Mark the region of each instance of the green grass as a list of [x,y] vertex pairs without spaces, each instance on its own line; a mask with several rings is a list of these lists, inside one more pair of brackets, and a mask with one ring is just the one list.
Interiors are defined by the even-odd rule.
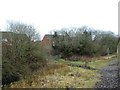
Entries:
[[96,81],[100,81],[98,79],[100,75],[95,71],[88,70],[80,68],[74,67],[66,66],[63,68],[51,70],[53,71],[50,71],[54,73],[52,75],[49,70],[49,73],[51,74],[47,74],[43,76],[44,75],[40,75],[42,74],[40,73],[35,74],[30,77],[28,77],[25,79],[15,83],[11,84],[11,87],[14,88],[24,87],[25,88],[32,88],[30,87],[35,88],[64,88],[68,87],[79,88],[90,88],[94,87],[94,86],[96,82]]
[[[98,69],[100,69],[108,64],[108,62],[114,58],[116,58],[116,55],[111,55],[108,57],[109,56],[99,57],[89,58],[90,63],[89,61],[88,64],[88,66]],[[83,60],[75,61],[67,61],[63,59],[59,59],[58,62],[59,63],[66,64],[70,65],[69,64],[78,66],[77,65],[79,66],[80,64],[81,66],[85,65],[85,62]],[[87,61],[87,60],[86,59],[86,61]]]
[[26,78],[19,81],[11,84],[10,87],[15,88],[23,87],[26,88],[64,88],[68,87],[79,88],[94,88],[96,83],[96,82],[100,81],[100,75],[99,70],[108,64],[108,62],[112,59],[109,59],[112,58],[111,56],[108,60],[108,58],[107,57],[102,57],[98,58],[93,58],[88,64],[89,66],[97,69],[98,70],[93,70],[85,69],[78,67],[73,67],[68,65],[68,64],[83,65],[84,65],[84,62],[80,61],[66,61],[63,59],[61,59],[57,60],[57,62],[53,64],[52,63],[47,66],[49,67],[44,68],[41,73],[40,71],[39,71],[33,74],[34,75],[26,76]]
[[58,63],[65,64],[70,65],[68,64],[80,65],[84,65],[84,62],[80,61],[65,61],[64,59],[60,59],[59,58]]
[[95,68],[99,70],[100,69],[108,64],[109,60],[98,60],[96,61],[90,62],[88,65],[91,67]]

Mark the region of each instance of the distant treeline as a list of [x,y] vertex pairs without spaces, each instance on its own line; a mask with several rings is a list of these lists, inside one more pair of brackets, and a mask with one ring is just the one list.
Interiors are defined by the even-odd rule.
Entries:
[[58,31],[56,30],[54,34],[54,43],[53,48],[54,48],[53,52],[55,52],[52,54],[57,55],[59,55],[64,58],[69,57],[73,55],[88,56],[99,56],[103,55],[112,54],[116,53],[117,49],[117,44],[118,40],[117,35],[116,36],[113,32],[109,31],[105,31],[95,30],[86,26],[84,26],[80,28],[64,28]]

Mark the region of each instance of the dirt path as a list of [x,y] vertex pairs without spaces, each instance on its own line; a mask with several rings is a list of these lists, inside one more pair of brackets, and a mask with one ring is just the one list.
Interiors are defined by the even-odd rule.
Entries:
[[101,78],[101,82],[98,82],[96,85],[96,90],[99,88],[119,88],[120,90],[120,86],[119,83],[120,85],[120,80],[117,79],[119,79],[118,76],[119,78],[118,73],[119,72],[118,69],[119,71],[118,66],[118,61],[117,60],[114,60],[110,61],[108,65],[101,70],[102,77]]

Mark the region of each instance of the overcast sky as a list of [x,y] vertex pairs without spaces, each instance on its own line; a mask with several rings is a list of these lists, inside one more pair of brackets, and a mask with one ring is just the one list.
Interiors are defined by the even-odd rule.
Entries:
[[116,35],[118,32],[118,1],[120,0],[0,0],[0,26],[1,30],[5,30],[6,22],[8,20],[18,21],[29,24],[33,24],[39,32],[41,34],[42,38],[44,34],[48,33],[52,30],[56,29],[60,29],[64,27],[68,27],[66,28],[73,27],[80,27],[84,25],[86,25],[95,29],[104,30],[109,30],[115,33]]

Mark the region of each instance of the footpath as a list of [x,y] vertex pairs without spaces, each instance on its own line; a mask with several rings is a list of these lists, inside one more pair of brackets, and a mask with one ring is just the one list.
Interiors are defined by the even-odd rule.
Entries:
[[98,90],[100,88],[109,88],[110,89],[115,88],[115,90],[120,90],[120,83],[119,70],[120,68],[118,66],[118,60],[114,60],[110,61],[108,65],[101,70],[101,76],[102,74],[101,81],[97,83],[95,88],[97,89],[95,90]]

